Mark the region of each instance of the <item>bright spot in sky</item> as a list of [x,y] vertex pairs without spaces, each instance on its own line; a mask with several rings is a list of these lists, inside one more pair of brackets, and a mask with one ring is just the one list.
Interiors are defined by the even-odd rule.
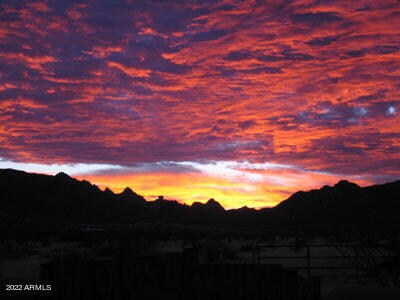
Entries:
[[390,115],[395,115],[397,112],[396,108],[394,106],[390,106],[387,110],[387,114]]

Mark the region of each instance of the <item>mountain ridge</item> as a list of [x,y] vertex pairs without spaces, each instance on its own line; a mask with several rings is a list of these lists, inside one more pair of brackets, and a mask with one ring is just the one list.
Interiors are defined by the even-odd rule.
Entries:
[[79,181],[62,172],[54,176],[30,173],[9,169],[0,169],[0,205],[4,213],[0,217],[0,226],[9,223],[14,227],[34,226],[61,226],[85,222],[115,223],[158,222],[207,226],[245,228],[313,231],[317,228],[328,232],[336,229],[345,230],[373,230],[391,227],[398,228],[397,213],[400,207],[400,181],[377,185],[362,187],[343,179],[333,186],[327,186],[309,191],[298,191],[274,207],[257,210],[246,207],[226,210],[215,200],[211,198],[206,203],[194,202],[191,206],[162,198],[155,201],[148,201],[128,187],[120,193],[115,193],[108,188],[103,191],[86,180]]

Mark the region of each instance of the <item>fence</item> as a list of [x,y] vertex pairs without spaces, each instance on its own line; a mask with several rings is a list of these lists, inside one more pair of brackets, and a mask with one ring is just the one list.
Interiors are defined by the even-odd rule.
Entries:
[[[306,272],[307,277],[311,277],[314,270],[323,270],[325,274],[317,276],[324,277],[343,277],[343,274],[331,274],[334,272],[328,272],[335,270],[350,271],[351,276],[358,280],[362,277],[371,277],[371,271],[377,264],[377,262],[395,257],[388,254],[387,245],[366,245],[344,244],[325,244],[303,245],[273,245],[261,244],[254,249],[253,256],[253,263],[263,263],[273,261],[281,264],[287,269],[291,269],[302,270]],[[303,264],[296,266],[292,266],[290,262],[295,260],[300,260]],[[326,251],[330,254],[316,254],[316,252],[323,252],[328,249],[332,251]],[[274,252],[270,250],[277,250],[278,255],[273,255],[267,253]],[[303,250],[301,255],[296,253],[299,250]],[[326,263],[321,265],[321,261]]]

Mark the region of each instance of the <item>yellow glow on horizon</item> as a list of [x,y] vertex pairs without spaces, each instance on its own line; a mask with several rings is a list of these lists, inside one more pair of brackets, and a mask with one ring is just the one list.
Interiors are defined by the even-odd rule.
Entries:
[[236,208],[244,206],[255,207],[275,206],[282,198],[282,193],[276,192],[269,193],[267,198],[262,197],[263,193],[261,187],[253,184],[236,182],[220,178],[215,178],[193,173],[187,174],[178,174],[158,173],[156,174],[137,174],[102,176],[93,175],[85,176],[79,176],[78,179],[85,179],[97,185],[102,189],[109,187],[113,192],[118,193],[128,186],[137,193],[149,200],[153,200],[162,194],[167,200],[176,200],[181,203],[185,203],[189,205],[196,201],[204,203],[213,198],[226,208]]
[[108,186],[113,192],[118,193],[122,191],[125,187],[129,187],[137,193],[143,196],[149,201],[156,199],[159,195],[163,195],[167,200],[176,200],[181,203],[185,203],[189,205],[196,201],[204,203],[212,197],[221,204],[225,209],[237,208],[245,206],[256,208],[269,207],[274,206],[286,199],[293,193],[299,190],[307,190],[315,188],[319,188],[326,184],[334,184],[338,181],[337,177],[327,174],[299,173],[292,170],[272,170],[268,172],[264,171],[260,173],[266,180],[259,182],[242,181],[234,178],[219,178],[200,173],[139,173],[104,175],[93,175],[79,176],[76,178],[87,180],[97,185],[104,190]]

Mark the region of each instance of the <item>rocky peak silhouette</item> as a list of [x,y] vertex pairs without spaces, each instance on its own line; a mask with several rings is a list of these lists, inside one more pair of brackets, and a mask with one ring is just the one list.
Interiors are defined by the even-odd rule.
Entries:
[[215,200],[215,199],[212,198],[210,199],[206,202],[205,206],[211,209],[222,211],[226,210],[221,206],[221,204],[220,203]]
[[106,193],[108,195],[115,195],[111,189],[107,187],[106,187],[104,191],[104,193]]
[[361,189],[357,184],[350,182],[346,180],[341,180],[336,184],[335,183],[334,188],[342,190],[357,190]]
[[134,192],[130,187],[126,187],[118,196],[124,200],[131,201],[133,201],[137,203],[145,203],[146,201],[143,197]]
[[58,172],[60,173],[57,173],[54,177],[61,180],[75,180],[67,174],[63,172]]

